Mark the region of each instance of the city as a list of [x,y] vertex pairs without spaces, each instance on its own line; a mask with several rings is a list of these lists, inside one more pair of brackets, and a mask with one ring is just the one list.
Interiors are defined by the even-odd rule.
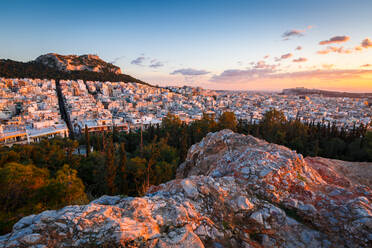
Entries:
[[[153,87],[136,83],[60,80],[62,93],[69,117],[72,123],[74,133],[82,134],[86,126],[90,132],[109,130],[114,126],[127,132],[132,129],[160,124],[162,119],[169,113],[176,115],[186,123],[196,120],[200,120],[204,112],[217,118],[224,112],[234,112],[238,120],[258,123],[263,117],[265,113],[271,109],[282,111],[288,120],[299,119],[304,122],[325,122],[349,129],[362,124],[370,128],[372,117],[372,98],[325,97],[318,95],[301,96],[293,94],[285,95],[281,93],[249,92],[236,92],[205,90],[199,87],[195,88],[186,86],[180,87]],[[14,79],[0,78],[1,110],[0,114],[1,118],[0,138],[2,143],[10,145],[14,143],[38,141],[41,137],[68,136],[69,132],[68,128],[60,113],[56,88],[54,80],[24,79]]]
[[94,1],[78,0],[51,1],[41,0],[1,0],[0,79],[0,248],[325,248],[372,248],[372,65],[371,0],[249,0],[141,0],[137,1],[121,0]]

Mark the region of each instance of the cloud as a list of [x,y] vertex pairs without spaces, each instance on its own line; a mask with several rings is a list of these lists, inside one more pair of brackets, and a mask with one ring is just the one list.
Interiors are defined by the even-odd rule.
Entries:
[[270,55],[266,55],[262,58],[267,59],[271,56]]
[[298,46],[294,49],[297,50],[302,50],[302,47],[300,46]]
[[354,49],[357,51],[362,51],[363,49],[367,49],[371,47],[372,47],[372,40],[369,38],[365,38],[361,43],[361,45],[355,47]]
[[282,37],[287,39],[291,37],[299,37],[303,36],[305,31],[301,30],[291,30],[284,32],[282,35]]
[[298,63],[305,62],[307,61],[307,58],[299,57],[301,58],[295,59],[292,61]]
[[121,57],[117,57],[115,58],[111,61],[108,63],[115,64],[120,60],[126,57],[127,56],[119,56]]
[[165,65],[163,63],[154,59],[150,62],[152,63],[148,66],[151,68],[157,68],[162,67]]
[[334,64],[322,64],[322,66],[324,69],[328,69],[328,70],[334,67]]
[[211,77],[210,81],[220,82],[224,82],[229,81],[229,82],[234,81],[241,81],[241,79],[250,79],[261,78],[266,76],[274,72],[274,70],[272,69],[256,69],[252,68],[254,69],[239,70],[241,69],[232,69],[223,71],[220,75],[215,75]]
[[350,38],[349,36],[335,36],[333,37],[328,40],[324,40],[319,42],[320,45],[324,45],[328,44],[339,43],[347,42]]
[[259,61],[256,63],[254,63],[252,64],[254,69],[270,69],[274,70],[277,66],[278,65],[274,65],[266,64],[266,62],[262,60],[260,61]]
[[307,27],[302,30],[295,29],[289,30],[285,32],[282,34],[283,40],[288,40],[293,37],[300,37],[305,35],[303,34],[307,31],[305,30],[309,30],[313,28],[313,26],[309,25]]
[[173,75],[180,74],[186,76],[196,76],[209,74],[210,72],[203,70],[199,70],[188,68],[184,69],[179,69],[174,71],[169,74]]
[[322,55],[327,54],[332,52],[336,53],[345,54],[349,54],[353,52],[353,50],[348,48],[347,49],[343,47],[339,47],[329,46],[327,48],[319,51],[317,51],[317,53]]
[[282,54],[281,59],[287,59],[293,56],[291,53],[288,53],[283,55]]
[[145,57],[144,53],[143,55],[142,53],[141,56],[140,56],[135,59],[131,61],[131,65],[132,64],[140,66],[148,66],[148,67],[156,69],[156,68],[163,67],[164,65],[164,63],[156,59],[152,59],[149,57]]
[[276,63],[277,62],[282,60],[287,59],[293,56],[293,54],[292,53],[288,53],[283,55],[279,58],[275,58]]
[[221,74],[212,76],[210,80],[214,82],[229,83],[244,83],[246,82],[264,79],[302,79],[300,80],[309,79],[325,79],[329,80],[346,79],[360,77],[364,75],[372,75],[372,70],[358,70],[354,69],[344,70],[329,69],[323,70],[312,70],[292,72],[282,73],[269,69],[249,69],[245,70],[231,69],[229,70],[224,70]]
[[363,48],[362,46],[356,46],[355,49],[356,51],[360,51],[364,49]]
[[372,67],[372,64],[363,64],[365,65],[361,65],[361,67]]
[[361,44],[362,47],[364,48],[368,48],[372,47],[372,40],[368,38],[367,38],[363,40]]
[[131,61],[131,64],[138,65],[143,65],[143,62],[147,59],[143,56],[139,56],[141,57],[138,57],[135,59]]

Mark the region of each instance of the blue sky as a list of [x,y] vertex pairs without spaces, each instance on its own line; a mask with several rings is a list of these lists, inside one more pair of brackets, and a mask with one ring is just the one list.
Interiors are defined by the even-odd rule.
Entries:
[[[372,67],[362,66],[372,64],[372,48],[366,46],[359,50],[354,50],[366,39],[372,37],[372,4],[371,0],[287,1],[239,1],[235,0],[225,1],[216,0],[190,1],[44,1],[1,0],[0,5],[0,58],[29,61],[41,54],[52,52],[63,54],[97,54],[106,61],[111,61],[122,68],[124,72],[154,84],[189,85],[199,85],[207,88],[228,89],[250,89],[277,90],[282,88],[296,86],[319,87],[329,89],[341,89],[353,91],[372,91],[372,83],[369,71]],[[320,45],[319,41],[328,40],[336,36],[348,37],[343,41]],[[287,41],[283,34],[289,31],[295,31]],[[332,51],[321,54],[316,52],[327,49],[328,45]],[[292,54],[288,59],[279,59],[283,54]],[[334,76],[324,76],[327,69]],[[294,49],[301,45],[301,50]],[[343,75],[339,79],[336,75]]]

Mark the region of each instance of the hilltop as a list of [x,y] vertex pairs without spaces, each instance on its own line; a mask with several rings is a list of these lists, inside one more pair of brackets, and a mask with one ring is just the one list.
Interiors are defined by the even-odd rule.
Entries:
[[0,77],[11,78],[28,78],[51,79],[65,79],[78,80],[78,79],[90,81],[134,82],[150,86],[152,85],[146,83],[127,74],[122,74],[120,68],[104,61],[95,55],[84,55],[80,56],[74,55],[69,55],[47,54],[39,56],[36,60],[28,62],[20,62],[6,59],[0,60]]
[[190,147],[185,162],[177,169],[177,179],[151,188],[144,197],[103,196],[87,205],[68,206],[56,211],[46,211],[40,214],[25,217],[15,224],[11,233],[0,237],[0,245],[7,248],[18,247],[211,247],[370,247],[372,243],[372,192],[369,185],[363,185],[359,174],[353,177],[350,170],[347,177],[338,169],[343,163],[320,158],[305,159],[294,151],[253,137],[235,133],[226,129],[219,132],[208,134],[202,141]]
[[302,87],[299,87],[295,88],[283,89],[282,94],[287,95],[320,95],[328,97],[341,97],[360,98],[372,98],[372,93],[357,93],[345,92],[331,91],[316,89],[309,89]]
[[104,73],[105,72],[109,72],[117,74],[121,74],[121,69],[118,67],[104,61],[96,55],[90,55],[92,54],[77,56],[79,55],[61,55],[54,53],[47,53],[49,54],[42,55],[36,58],[35,62],[38,62],[49,67],[62,71],[87,71],[100,72]]

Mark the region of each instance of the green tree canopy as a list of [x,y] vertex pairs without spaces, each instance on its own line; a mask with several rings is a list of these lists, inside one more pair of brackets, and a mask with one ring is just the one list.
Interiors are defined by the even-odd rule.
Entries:
[[219,117],[218,121],[218,125],[220,129],[229,129],[233,131],[236,131],[238,123],[235,114],[232,112],[225,112]]

